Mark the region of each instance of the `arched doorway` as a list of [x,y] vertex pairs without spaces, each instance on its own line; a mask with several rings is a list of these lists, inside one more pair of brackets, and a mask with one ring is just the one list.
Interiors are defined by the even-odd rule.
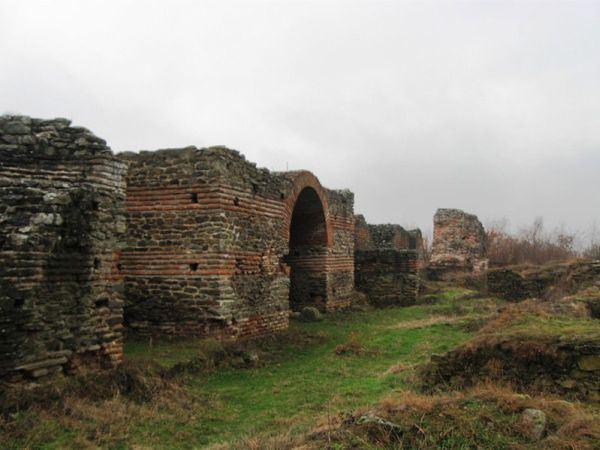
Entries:
[[290,268],[290,308],[297,311],[306,306],[314,306],[322,310],[326,310],[327,294],[327,285],[326,262],[328,250],[328,234],[325,207],[317,191],[312,187],[304,187],[297,197],[292,211],[289,229],[289,252],[286,258],[286,262]]

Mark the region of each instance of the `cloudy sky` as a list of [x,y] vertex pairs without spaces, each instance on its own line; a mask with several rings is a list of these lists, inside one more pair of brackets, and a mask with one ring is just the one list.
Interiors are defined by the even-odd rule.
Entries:
[[115,151],[223,144],[241,151],[252,161],[274,170],[310,169],[330,188],[349,188],[356,193],[356,209],[374,223],[393,222],[429,230],[436,207],[459,207],[477,215],[485,222],[507,217],[514,230],[542,215],[549,227],[563,225],[572,230],[585,230],[600,217],[600,2],[516,2],[284,1],[68,1],[0,0],[0,113],[19,113],[39,117],[67,117],[106,139]]

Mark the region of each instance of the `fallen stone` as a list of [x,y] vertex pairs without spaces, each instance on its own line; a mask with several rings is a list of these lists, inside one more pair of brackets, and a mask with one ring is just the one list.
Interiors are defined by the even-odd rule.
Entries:
[[530,408],[525,410],[522,414],[520,424],[522,428],[524,434],[532,439],[539,440],[543,436],[546,426],[546,415],[542,410]]
[[41,368],[45,368],[65,364],[68,358],[62,357],[61,358],[49,359],[21,365],[15,368],[18,370],[33,371]]
[[245,363],[252,366],[256,365],[259,361],[260,358],[257,352],[253,351],[243,352],[242,358],[243,358]]
[[374,424],[396,432],[403,432],[402,427],[392,422],[386,420],[376,415],[372,414],[367,414],[362,416],[357,420],[357,424],[362,424],[360,425],[369,424]]
[[320,311],[316,308],[314,307],[304,307],[301,312],[302,318],[307,321],[313,321],[311,322],[323,320],[322,319],[322,315]]

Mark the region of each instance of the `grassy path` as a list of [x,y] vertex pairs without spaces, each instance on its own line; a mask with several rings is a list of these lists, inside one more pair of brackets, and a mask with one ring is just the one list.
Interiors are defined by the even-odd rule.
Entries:
[[[192,448],[210,443],[231,441],[245,435],[266,433],[275,434],[288,430],[301,431],[315,425],[315,418],[374,403],[392,391],[411,387],[412,366],[425,360],[433,353],[441,353],[467,340],[471,334],[465,330],[464,323],[490,305],[488,301],[457,299],[465,292],[449,291],[444,294],[441,302],[436,304],[362,312],[349,312],[330,315],[322,322],[312,323],[294,322],[287,334],[269,343],[270,360],[268,366],[252,369],[227,369],[189,379],[186,389],[197,397],[198,419],[192,423],[182,424],[149,421],[133,428],[132,440],[141,444],[173,448]],[[191,356],[194,352],[192,343],[161,344],[150,347],[137,341],[127,347],[127,358],[155,358],[168,365]],[[351,350],[340,354],[342,344]],[[450,320],[457,317],[465,320]]]

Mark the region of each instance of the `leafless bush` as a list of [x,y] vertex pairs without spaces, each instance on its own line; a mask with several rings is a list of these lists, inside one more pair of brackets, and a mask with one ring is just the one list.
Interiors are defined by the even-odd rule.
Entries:
[[423,262],[426,266],[429,262],[431,257],[431,245],[430,238],[426,235],[422,237],[422,250],[421,248]]
[[487,230],[488,257],[492,266],[500,266],[529,263],[534,264],[543,264],[555,261],[565,261],[579,256],[575,248],[576,235],[559,228],[549,232],[545,230],[542,217],[537,217],[529,227],[524,228],[513,236],[506,231],[507,223],[505,219],[491,224]]
[[594,222],[591,227],[586,237],[587,244],[585,248],[581,254],[586,258],[600,260],[600,230],[596,222]]

